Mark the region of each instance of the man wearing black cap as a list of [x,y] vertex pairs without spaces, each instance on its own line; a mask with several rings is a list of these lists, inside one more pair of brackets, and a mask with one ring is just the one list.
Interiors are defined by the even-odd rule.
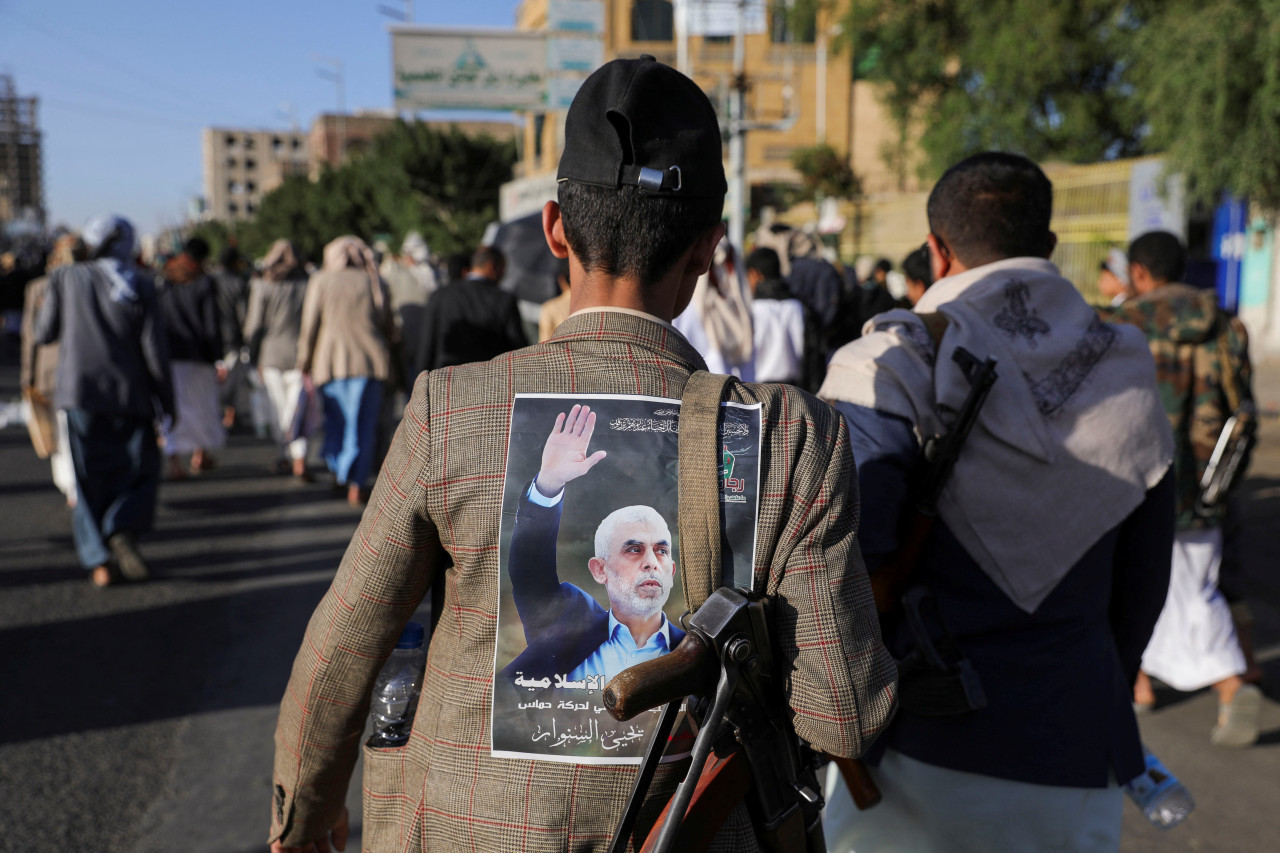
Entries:
[[[499,542],[505,455],[515,393],[616,394],[678,398],[703,359],[669,323],[686,305],[724,230],[720,220],[726,188],[718,123],[708,98],[690,79],[648,57],[610,62],[585,81],[567,116],[558,199],[543,208],[544,231],[552,253],[570,262],[572,313],[548,341],[486,361],[421,374],[361,525],[331,587],[313,617],[283,701],[278,729],[271,836],[274,851],[326,849],[346,836],[344,803],[375,675],[430,585],[443,597],[411,740],[399,750],[365,750],[363,849],[368,850],[604,850],[637,774],[633,767],[494,757],[489,736],[499,593]],[[731,393],[740,402],[762,404],[761,495],[754,573],[756,590],[774,597],[775,630],[796,732],[819,749],[845,756],[859,755],[887,722],[894,704],[896,669],[882,646],[855,537],[856,523],[847,432],[835,412],[791,387],[746,384]],[[758,850],[745,807],[738,805],[718,839],[717,849]],[[661,766],[650,790],[649,822],[682,772],[679,762]]]

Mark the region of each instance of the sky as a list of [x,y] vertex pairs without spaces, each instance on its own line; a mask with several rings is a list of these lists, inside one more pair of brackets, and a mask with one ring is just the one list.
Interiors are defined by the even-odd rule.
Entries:
[[[93,214],[113,211],[129,218],[145,233],[184,222],[191,197],[202,194],[201,129],[207,126],[289,129],[294,116],[304,132],[318,113],[336,111],[337,89],[316,57],[338,58],[344,65],[347,108],[385,110],[392,106],[389,26],[399,23],[379,9],[404,10],[402,0],[143,0],[0,0],[0,73],[12,75],[19,96],[36,96],[44,146],[45,197],[49,223],[79,227]],[[519,0],[414,0],[414,24],[437,26],[512,27]]]

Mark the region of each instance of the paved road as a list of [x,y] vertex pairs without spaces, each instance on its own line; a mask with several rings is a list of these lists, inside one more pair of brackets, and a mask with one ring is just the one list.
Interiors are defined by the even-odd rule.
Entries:
[[[270,450],[252,436],[234,436],[217,469],[200,479],[163,485],[157,531],[142,543],[157,575],[151,583],[104,591],[92,588],[74,563],[66,508],[48,481],[47,466],[33,457],[21,426],[0,430],[0,851],[178,851],[236,853],[265,850],[274,716],[306,619],[328,583],[359,517],[323,485],[300,486],[266,473]],[[1161,706],[1142,721],[1145,739],[1191,787],[1200,807],[1186,824],[1165,835],[1149,827],[1132,807],[1126,809],[1125,851],[1255,851],[1280,847],[1280,706],[1267,702],[1262,746],[1245,752],[1223,752],[1207,744],[1215,710],[1211,694],[1161,694]],[[1270,422],[1248,486],[1245,523],[1260,641],[1271,685],[1280,683],[1280,425]],[[16,398],[15,369],[0,363],[0,402]],[[349,801],[358,826],[359,785]]]

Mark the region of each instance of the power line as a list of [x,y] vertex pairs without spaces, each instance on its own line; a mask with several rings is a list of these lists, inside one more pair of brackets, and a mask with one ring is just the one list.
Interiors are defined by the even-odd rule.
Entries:
[[[193,100],[197,102],[209,103],[209,93],[198,94],[165,80],[140,71],[95,50],[76,39],[31,21],[9,9],[7,14],[19,23],[47,37],[64,43],[74,48],[82,55],[97,62],[102,65],[116,70],[154,87],[165,89],[185,100]],[[218,104],[221,108],[229,110],[233,114],[237,114],[239,108],[232,108],[226,104]]]
[[42,97],[41,101],[46,105],[54,108],[98,115],[109,118],[176,128],[185,130],[200,129],[207,124],[196,119],[172,120],[110,108],[77,103],[53,98]]

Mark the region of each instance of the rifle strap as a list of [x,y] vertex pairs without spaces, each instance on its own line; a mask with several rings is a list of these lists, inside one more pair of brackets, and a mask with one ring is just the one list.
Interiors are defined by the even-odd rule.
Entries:
[[940,348],[941,342],[950,323],[949,318],[941,312],[918,313],[917,316],[922,322],[930,338],[933,342],[935,358]]
[[721,403],[734,377],[697,370],[689,378],[682,395],[678,442],[678,506],[679,562],[687,609],[694,613],[723,582],[721,507],[720,499],[721,465],[720,441],[718,431]]

